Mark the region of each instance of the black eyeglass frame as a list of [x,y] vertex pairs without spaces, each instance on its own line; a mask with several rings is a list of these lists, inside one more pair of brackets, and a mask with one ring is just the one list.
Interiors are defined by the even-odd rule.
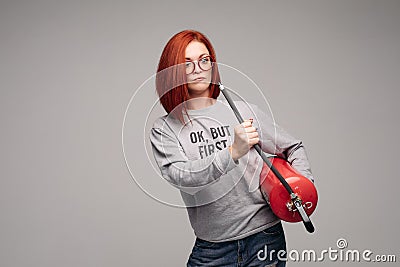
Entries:
[[[197,60],[193,61],[192,60],[188,61],[185,62],[185,65],[185,66],[187,70],[187,66],[186,64],[191,63],[192,69],[192,71],[188,73],[186,70],[186,75],[188,75],[192,74],[195,70],[195,63],[196,61],[198,66],[201,70],[205,71],[209,71],[208,70],[212,69],[214,63],[210,55],[205,55],[207,56],[203,56]],[[210,63],[211,63],[209,68],[207,69],[202,68],[200,64],[200,62],[206,58],[209,59]]]

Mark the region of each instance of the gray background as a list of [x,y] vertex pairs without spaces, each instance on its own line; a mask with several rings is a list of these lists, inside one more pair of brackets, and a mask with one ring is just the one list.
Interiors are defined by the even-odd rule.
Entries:
[[[213,42],[219,61],[237,68],[244,72],[258,84],[269,101],[277,122],[293,135],[302,139],[306,146],[320,195],[319,207],[312,217],[317,229],[316,234],[308,235],[300,224],[284,224],[289,249],[313,249],[317,251],[336,247],[336,240],[341,237],[346,238],[350,249],[370,249],[376,254],[396,254],[399,261],[398,226],[400,222],[396,194],[398,190],[399,141],[398,109],[400,73],[400,1],[343,0],[329,1],[148,1],[141,3],[129,1],[2,1],[0,5],[1,164],[0,197],[0,266],[183,266],[190,252],[194,238],[185,210],[164,205],[145,194],[132,179],[124,161],[121,142],[122,123],[126,107],[135,90],[154,73],[163,47],[170,37],[182,29],[193,28],[205,33]],[[141,152],[144,140],[131,136],[138,148],[137,163],[147,160]],[[146,92],[148,99],[139,102],[145,107],[156,97],[153,89]],[[143,177],[157,176],[153,169],[141,171]],[[341,266],[346,263],[326,261],[320,264]],[[292,263],[288,266],[310,266],[318,263]],[[251,98],[250,94],[243,90],[242,95]],[[138,124],[138,131],[143,132],[143,125]]]

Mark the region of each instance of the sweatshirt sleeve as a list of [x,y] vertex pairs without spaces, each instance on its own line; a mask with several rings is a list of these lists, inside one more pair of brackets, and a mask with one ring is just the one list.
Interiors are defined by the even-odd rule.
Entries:
[[220,150],[209,156],[203,159],[189,160],[186,156],[182,147],[173,132],[166,130],[167,127],[162,128],[152,127],[150,135],[150,139],[152,146],[153,154],[162,175],[166,180],[176,187],[185,192],[190,194],[194,194],[206,186],[217,181],[220,177],[228,172],[239,164],[233,160],[228,149]]
[[302,141],[293,137],[273,121],[271,117],[267,115],[256,106],[254,108],[257,121],[261,122],[257,126],[260,137],[260,141],[262,150],[268,153],[274,154],[280,157],[286,158],[291,165],[293,167],[303,175],[314,182],[314,178],[312,174],[305,148]]

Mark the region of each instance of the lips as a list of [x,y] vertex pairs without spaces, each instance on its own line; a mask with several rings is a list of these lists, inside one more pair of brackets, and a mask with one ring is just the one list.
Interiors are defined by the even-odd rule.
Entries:
[[205,78],[203,77],[199,77],[194,79],[193,78],[192,82],[200,82],[205,80]]

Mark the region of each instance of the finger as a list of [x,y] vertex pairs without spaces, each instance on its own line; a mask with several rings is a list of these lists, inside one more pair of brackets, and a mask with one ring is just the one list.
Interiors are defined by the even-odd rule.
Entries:
[[254,145],[258,143],[259,142],[259,138],[258,137],[256,138],[249,139],[249,145],[253,146]]
[[256,138],[260,137],[259,136],[257,132],[251,132],[253,133],[248,133],[247,135],[249,139]]
[[251,126],[252,127],[246,127],[245,129],[246,133],[250,133],[255,132],[258,130],[256,128]]
[[242,124],[242,126],[246,128],[246,127],[250,127],[252,124],[249,120],[245,120]]

